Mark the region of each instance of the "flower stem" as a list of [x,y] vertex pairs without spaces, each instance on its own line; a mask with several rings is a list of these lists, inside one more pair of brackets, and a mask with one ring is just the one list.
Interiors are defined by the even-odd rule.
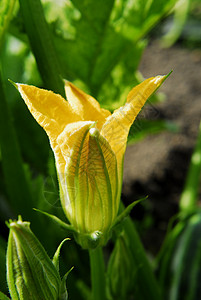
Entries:
[[58,59],[56,53],[51,34],[43,12],[43,8],[40,0],[19,0],[21,12],[23,17],[24,25],[29,39],[30,45],[36,60],[39,71],[46,88],[53,90],[56,94],[57,92],[65,98],[64,87],[61,77],[61,71]]
[[106,299],[105,284],[105,268],[102,249],[103,248],[99,247],[98,248],[91,250],[89,250],[90,261],[91,269],[91,274],[92,294],[92,300],[104,300]]

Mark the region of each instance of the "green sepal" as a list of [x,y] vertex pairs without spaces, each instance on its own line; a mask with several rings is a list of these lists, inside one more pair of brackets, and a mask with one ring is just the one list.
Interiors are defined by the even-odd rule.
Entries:
[[[60,288],[59,291],[59,300],[67,300],[68,298],[68,294],[66,284],[67,277],[70,272],[71,272],[74,267],[72,267],[64,276],[61,282]],[[65,238],[60,244],[57,249],[52,260],[52,261],[56,268],[59,273],[59,257],[61,248],[65,241],[70,240],[69,238]]]
[[61,248],[65,241],[70,240],[69,238],[65,238],[60,244],[57,249],[52,260],[52,261],[56,268],[59,273],[59,260],[60,252]]
[[133,202],[125,208],[123,212],[118,215],[113,224],[111,230],[115,229],[118,225],[120,225],[123,221],[130,213],[133,208],[139,203],[147,199],[149,197],[147,196],[145,197]]
[[72,267],[64,276],[61,283],[60,287],[59,300],[67,300],[68,298],[68,294],[66,286],[66,281],[69,274],[73,269],[75,267]]
[[45,215],[51,219],[56,223],[62,228],[68,231],[73,233],[76,232],[76,231],[73,226],[64,222],[54,215],[48,213],[35,208],[34,209],[34,210],[41,213]]
[[10,300],[10,298],[8,297],[0,291],[0,300]]

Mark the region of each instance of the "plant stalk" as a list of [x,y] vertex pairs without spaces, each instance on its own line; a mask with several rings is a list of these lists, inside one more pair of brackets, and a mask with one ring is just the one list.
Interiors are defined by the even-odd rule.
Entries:
[[92,300],[104,300],[106,299],[105,282],[105,267],[102,249],[103,248],[99,247],[98,248],[90,250],[89,251],[90,262],[91,268],[91,275],[92,293]]
[[39,71],[46,88],[51,90],[65,97],[63,80],[62,82],[60,65],[58,60],[50,31],[44,15],[43,8],[40,0],[19,0],[21,12],[22,13],[25,29],[28,36],[31,48],[36,60]]

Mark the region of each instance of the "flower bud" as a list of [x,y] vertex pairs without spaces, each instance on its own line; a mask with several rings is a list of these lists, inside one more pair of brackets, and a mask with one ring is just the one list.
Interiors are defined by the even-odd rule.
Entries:
[[132,89],[128,95],[125,105],[117,109],[111,115],[110,111],[101,108],[99,103],[92,97],[86,94],[70,82],[65,81],[65,88],[67,101],[57,94],[31,86],[20,84],[15,84],[30,111],[36,120],[44,129],[49,137],[51,146],[54,152],[60,190],[61,203],[64,211],[69,221],[75,232],[75,237],[78,243],[84,248],[93,248],[106,243],[110,235],[113,226],[117,217],[119,207],[122,183],[123,169],[123,163],[127,140],[130,128],[136,117],[149,97],[161,84],[167,76],[156,76],[148,79]]
[[12,221],[7,225],[10,229],[7,252],[7,280],[10,293],[12,299],[29,300],[51,300],[59,299],[59,292],[61,281],[59,274],[56,268],[43,247],[30,229],[30,222],[23,222],[19,216],[18,221]]
[[129,295],[131,291],[132,286],[134,290],[133,283],[135,280],[136,272],[133,266],[134,266],[133,257],[131,253],[128,245],[124,235],[121,235],[117,240],[109,262],[108,268],[107,279],[107,286],[108,290],[109,298],[119,300],[129,299]]

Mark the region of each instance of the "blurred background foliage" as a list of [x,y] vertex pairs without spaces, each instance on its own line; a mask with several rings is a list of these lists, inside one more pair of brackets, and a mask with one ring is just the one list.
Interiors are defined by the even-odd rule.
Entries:
[[[8,230],[5,225],[5,220],[16,217],[20,213],[24,220],[31,220],[31,227],[51,256],[60,242],[67,235],[57,226],[31,209],[35,207],[56,215],[65,220],[60,204],[53,154],[49,146],[49,142],[44,132],[34,120],[29,113],[18,93],[8,81],[19,82],[56,90],[56,86],[49,84],[48,73],[58,81],[62,78],[72,81],[85,91],[91,94],[100,102],[101,106],[112,111],[123,104],[130,89],[143,80],[143,74],[139,73],[138,68],[143,52],[152,36],[160,38],[162,47],[169,47],[178,40],[187,47],[201,47],[201,0],[195,0],[103,0],[99,1],[87,0],[43,0],[42,4],[50,36],[44,35],[43,27],[36,23],[37,14],[32,1],[27,1],[29,7],[23,9],[23,1],[11,0],[1,0],[0,7],[0,62],[1,66],[0,103],[0,176],[0,290],[7,293],[5,274],[5,253]],[[196,236],[198,246],[200,249],[200,238],[197,233],[197,228],[200,228],[200,215],[196,210],[196,195],[194,195],[193,211],[190,216],[186,213],[177,223],[183,228],[174,234],[178,229],[173,230],[174,238],[170,237],[171,243],[165,243],[157,264],[161,267],[159,277],[165,296],[167,291],[176,286],[177,290],[169,299],[184,299],[180,296],[184,282],[181,275],[185,270],[178,269],[171,257],[179,256],[186,232],[191,232],[191,244],[187,243],[185,255],[188,255]],[[87,299],[90,280],[87,254],[70,241],[63,246],[62,257],[64,268],[63,273],[74,264],[75,268],[68,280],[69,292],[72,299]],[[135,122],[130,131],[128,142],[133,143],[143,138],[149,134],[157,133],[163,130],[179,130],[175,124],[162,120],[149,120],[143,119]],[[110,260],[108,273],[114,274],[119,267],[115,265],[116,269],[111,268],[114,262],[118,263],[119,252],[121,248],[125,251],[129,251],[124,237],[119,237]],[[27,30],[27,21],[24,15],[31,19],[34,13],[36,17],[35,22],[36,37],[34,39]],[[188,292],[190,296],[186,299],[196,299],[198,283],[192,282]],[[109,294],[116,295],[120,278],[116,278],[112,283],[108,280],[110,288]],[[200,261],[200,254],[196,251],[192,276],[200,276],[200,270],[196,270],[196,263]],[[165,99],[164,95],[157,93],[149,101],[148,106]],[[172,287],[172,282],[163,280],[173,272],[179,281]],[[120,299],[127,299],[132,290],[126,281],[124,295]],[[129,264],[126,256],[121,258],[125,263],[125,267],[129,269]],[[191,176],[200,177],[200,168],[195,175],[194,168]],[[43,61],[42,50],[48,57],[47,63]],[[198,186],[199,181],[190,180],[195,183],[194,191]],[[193,231],[189,231],[193,224],[197,224]],[[170,263],[174,263],[174,269],[170,270]],[[51,38],[50,47],[45,41]],[[122,269],[121,277],[126,277]],[[189,220],[186,226],[185,217]],[[167,252],[165,247],[171,247]],[[135,299],[144,299],[139,297]]]

